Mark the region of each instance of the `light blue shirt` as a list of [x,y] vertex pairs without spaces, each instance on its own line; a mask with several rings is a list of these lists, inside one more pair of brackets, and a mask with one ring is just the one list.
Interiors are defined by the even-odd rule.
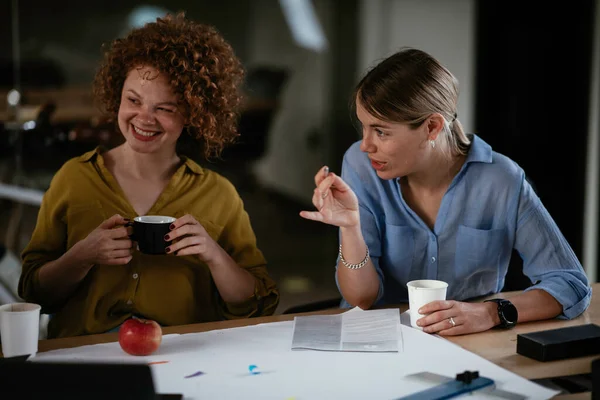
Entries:
[[[589,306],[592,292],[585,273],[572,249],[526,179],[524,172],[515,162],[496,152],[475,134],[466,161],[451,183],[442,200],[433,230],[410,208],[402,197],[399,179],[383,180],[378,177],[366,154],[360,151],[358,142],[353,144],[346,153],[343,160],[342,177],[353,189],[359,199],[361,228],[373,262],[380,279],[380,286],[376,305],[408,302],[406,282],[419,279],[438,279],[448,283],[447,298],[461,301],[502,291],[513,247],[523,258],[523,273],[535,284],[528,289],[543,289],[563,305],[563,318],[575,318]],[[350,306],[344,299],[341,306]]]

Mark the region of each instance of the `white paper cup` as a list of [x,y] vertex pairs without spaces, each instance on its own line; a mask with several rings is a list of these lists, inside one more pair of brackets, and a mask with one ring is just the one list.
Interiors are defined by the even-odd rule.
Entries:
[[407,283],[409,299],[409,305],[411,326],[421,330],[422,328],[416,325],[416,321],[425,315],[418,313],[419,309],[426,304],[436,300],[445,300],[448,285],[446,282],[437,280],[415,280]]
[[40,305],[29,303],[13,303],[0,306],[0,339],[2,343],[2,352],[4,357],[10,357],[26,355],[35,355],[38,350],[39,331]]

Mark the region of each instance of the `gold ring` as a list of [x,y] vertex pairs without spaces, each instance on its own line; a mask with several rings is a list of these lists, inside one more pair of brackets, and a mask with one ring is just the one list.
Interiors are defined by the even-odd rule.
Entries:
[[454,327],[456,326],[456,322],[454,320],[452,316],[451,318],[450,316],[449,321],[453,328]]

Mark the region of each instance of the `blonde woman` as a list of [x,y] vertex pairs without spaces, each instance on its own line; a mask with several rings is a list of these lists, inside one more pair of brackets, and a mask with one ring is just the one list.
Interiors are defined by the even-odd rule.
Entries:
[[[580,262],[526,179],[524,171],[512,160],[496,152],[478,136],[465,134],[457,116],[458,83],[454,76],[431,55],[416,49],[403,49],[380,63],[359,82],[354,95],[355,112],[362,129],[362,140],[351,146],[345,154],[341,177],[323,167],[316,175],[313,202],[318,211],[302,211],[302,217],[339,227],[340,239],[336,279],[343,298],[343,306],[359,306],[364,309],[377,305],[408,302],[407,282],[418,279],[438,279],[449,283],[447,301],[436,301],[422,307],[418,313],[429,314],[417,322],[426,332],[453,335],[484,331],[496,326],[509,328],[520,322],[553,318],[575,318],[588,307],[592,291]],[[472,298],[497,293],[502,290],[513,248],[523,257],[524,271],[534,285],[514,297],[487,302],[464,302]]]

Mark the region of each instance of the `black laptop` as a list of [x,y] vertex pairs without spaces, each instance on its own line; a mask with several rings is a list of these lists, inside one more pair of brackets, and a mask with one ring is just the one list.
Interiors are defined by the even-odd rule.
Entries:
[[0,397],[8,399],[63,399],[67,400],[76,399],[105,400],[109,399],[122,400],[180,400],[184,397],[180,394],[156,394],[150,367],[144,364],[88,363],[62,362],[37,362],[25,361],[25,357],[10,358],[0,359],[0,376],[3,383],[0,392]]

